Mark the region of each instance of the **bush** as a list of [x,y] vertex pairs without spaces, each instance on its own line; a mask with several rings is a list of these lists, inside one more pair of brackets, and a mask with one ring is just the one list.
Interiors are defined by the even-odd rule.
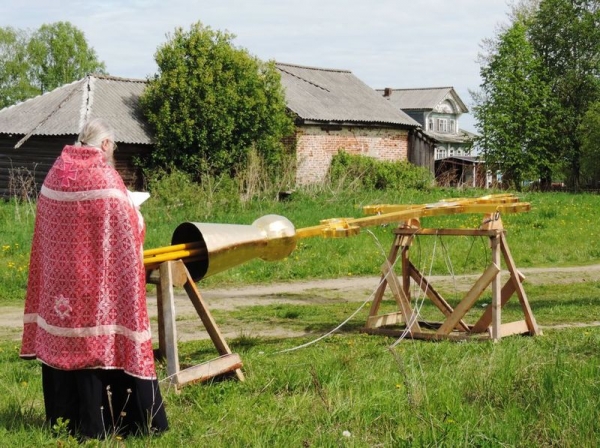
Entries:
[[333,157],[329,171],[329,179],[332,184],[342,184],[347,187],[381,190],[392,189],[413,189],[424,190],[433,186],[434,180],[432,173],[425,168],[414,165],[407,161],[380,161],[370,157],[358,155],[353,155],[341,150]]

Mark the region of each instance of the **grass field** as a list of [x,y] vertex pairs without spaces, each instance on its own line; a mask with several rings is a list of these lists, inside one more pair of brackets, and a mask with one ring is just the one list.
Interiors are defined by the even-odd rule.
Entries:
[[[261,338],[242,333],[228,343],[244,362],[245,383],[232,379],[187,386],[178,395],[163,383],[171,430],[158,438],[134,438],[124,441],[113,437],[103,442],[88,442],[87,446],[336,447],[420,447],[424,446],[471,447],[595,447],[600,436],[600,412],[596,403],[600,393],[600,328],[592,327],[545,330],[541,337],[508,337],[498,342],[429,342],[404,340],[393,347],[394,339],[358,333],[367,310],[363,310],[340,332],[300,350],[285,351],[310,341],[351,314],[359,304],[331,301],[325,306],[274,305],[214,314],[220,324],[266,322],[313,330],[312,336],[289,338]],[[295,193],[287,202],[259,201],[230,208],[180,189],[178,197],[168,198],[155,193],[144,210],[148,227],[147,248],[168,245],[173,229],[183,221],[249,223],[268,212],[286,216],[298,227],[313,225],[323,218],[360,216],[360,206],[375,203],[425,203],[451,197],[486,193],[450,191],[351,194],[347,192]],[[600,195],[522,194],[521,199],[532,203],[532,212],[502,216],[517,267],[580,266],[600,263],[599,225],[595,217],[600,205]],[[342,240],[307,239],[284,261],[270,263],[254,261],[202,281],[204,287],[352,276],[376,275],[391,242],[390,227],[377,227],[356,237]],[[4,341],[0,346],[0,446],[78,446],[62,432],[43,427],[43,407],[39,363],[18,360],[18,343]],[[34,210],[29,204],[0,203],[0,224],[4,240],[0,256],[0,305],[22,303]],[[600,310],[600,282],[563,283],[525,285],[535,315],[540,325],[597,321]],[[480,272],[490,260],[485,240],[422,238],[413,250],[415,260],[427,273],[448,275]],[[179,344],[181,362],[194,364],[214,357],[214,347],[206,340]],[[425,227],[478,227],[481,215],[463,215],[424,220]],[[518,306],[506,306],[506,318],[518,316]],[[159,377],[165,377],[165,365],[159,365]]]

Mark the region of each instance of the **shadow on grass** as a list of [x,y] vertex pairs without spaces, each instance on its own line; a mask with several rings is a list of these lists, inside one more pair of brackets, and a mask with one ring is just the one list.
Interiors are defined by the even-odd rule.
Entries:
[[33,428],[38,429],[45,425],[45,421],[44,416],[31,406],[31,407],[23,409],[23,405],[9,399],[8,403],[0,407],[0,427],[2,427],[9,431],[13,431],[25,428]]

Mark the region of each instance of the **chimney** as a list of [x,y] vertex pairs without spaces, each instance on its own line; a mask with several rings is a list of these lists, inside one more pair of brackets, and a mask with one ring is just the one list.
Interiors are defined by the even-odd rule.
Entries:
[[393,89],[389,87],[386,87],[384,90],[384,97],[390,97],[392,93]]

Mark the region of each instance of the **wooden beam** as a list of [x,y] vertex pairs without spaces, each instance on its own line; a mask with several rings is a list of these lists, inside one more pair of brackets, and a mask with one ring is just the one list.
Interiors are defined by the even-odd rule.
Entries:
[[497,230],[468,229],[440,228],[402,229],[404,228],[399,228],[392,231],[398,235],[409,235],[407,234],[418,236],[422,235],[437,236],[492,236],[496,234]]
[[165,352],[167,361],[167,375],[172,378],[171,382],[176,382],[176,376],[179,371],[179,362],[177,342],[177,333],[175,324],[176,318],[173,288],[172,262],[166,262],[161,264],[159,268],[161,281],[158,287],[160,290],[160,305],[162,312],[163,336],[163,345],[162,349]]
[[[502,307],[501,300],[501,275],[500,270],[493,278],[491,283],[492,295],[492,313],[491,336],[494,341],[498,341],[501,337],[500,331]],[[490,238],[491,249],[492,253],[492,263],[497,266],[500,266],[500,238],[497,236]]]
[[[369,318],[376,316],[379,310],[385,291],[387,284],[386,274],[382,272],[380,282],[378,287],[374,295],[374,298],[370,308],[369,314]],[[395,237],[394,241],[390,250],[387,260],[390,265],[394,264],[396,260],[399,248],[399,237]],[[367,326],[369,325],[367,320]]]
[[408,299],[404,292],[396,275],[388,261],[386,261],[382,267],[382,271],[385,273],[387,281],[394,296],[404,316],[405,322],[411,331],[421,331],[417,320],[417,316],[412,309]]
[[[450,316],[454,310],[450,305],[435,289],[413,264],[410,262],[409,268],[410,274],[414,281],[417,283],[427,296],[438,308],[446,317]],[[460,319],[456,327],[459,330],[469,332],[469,327],[463,319]]]
[[482,293],[497,275],[500,269],[497,265],[491,264],[476,282],[463,299],[456,307],[450,316],[449,315],[436,334],[449,334],[457,324],[469,310]]
[[383,326],[395,325],[401,323],[403,320],[403,316],[401,312],[397,312],[391,313],[381,315],[373,316],[368,317],[366,325],[367,328],[375,328]]
[[[196,286],[196,285],[186,268],[187,281],[184,286],[185,289],[195,309],[206,329],[213,343],[217,349],[220,355],[232,354],[231,350],[228,345],[225,339],[222,335],[206,304]],[[244,376],[242,371],[239,368],[236,373],[240,381],[244,381]]]
[[240,357],[237,353],[232,353],[220,357],[202,364],[196,365],[179,371],[177,375],[177,384],[182,385],[195,382],[203,382],[207,380],[226,373],[240,370],[242,366],[242,362]]
[[518,297],[531,335],[541,335],[541,331],[538,326],[535,318],[531,309],[524,289],[518,276],[516,266],[513,259],[504,234],[501,234],[501,247],[508,270],[511,274],[511,278],[514,283],[516,291]]
[[509,336],[513,335],[529,333],[530,332],[527,324],[525,320],[521,320],[513,322],[502,324],[500,328],[500,333],[501,337]]
[[[490,303],[486,308],[484,312],[478,321],[473,325],[472,330],[475,333],[486,332],[491,323],[492,319],[492,304]],[[501,306],[503,307],[509,300],[515,292],[515,288],[514,283],[511,277],[503,287],[501,293]],[[525,277],[519,272],[517,273],[522,281]]]

